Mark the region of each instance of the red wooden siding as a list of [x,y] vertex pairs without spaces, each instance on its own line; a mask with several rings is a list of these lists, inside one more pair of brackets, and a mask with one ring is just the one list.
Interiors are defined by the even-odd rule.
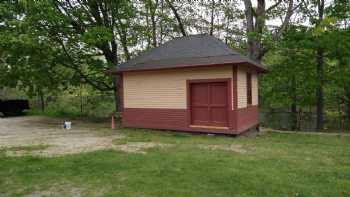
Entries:
[[179,109],[164,109],[136,108],[124,108],[123,114],[122,125],[123,127],[142,128],[158,129],[175,130],[195,132],[208,132],[213,133],[234,134],[238,134],[243,132],[248,129],[258,125],[258,113],[257,106],[252,106],[246,109],[234,110],[230,110],[230,129],[215,129],[197,128],[189,127],[188,121],[188,115],[187,110]]
[[175,130],[193,132],[212,133],[233,134],[237,134],[233,130],[229,129],[197,128],[189,127],[187,119],[188,119],[188,115],[187,110],[177,109],[161,109],[139,108],[124,108],[122,123],[122,127],[141,128],[160,129],[171,130]]
[[253,127],[259,124],[258,113],[258,107],[256,106],[249,106],[249,107],[241,109],[238,109],[236,112],[236,120],[237,122],[236,131],[240,133],[241,132]]
[[122,126],[129,127],[149,128],[170,129],[174,129],[174,130],[188,127],[187,124],[187,113],[186,109],[163,109],[157,108],[159,109],[153,108],[124,108],[123,116],[122,121]]

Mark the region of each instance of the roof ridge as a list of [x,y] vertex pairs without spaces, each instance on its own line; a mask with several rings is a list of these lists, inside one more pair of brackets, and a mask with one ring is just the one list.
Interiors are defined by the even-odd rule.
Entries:
[[190,57],[192,56],[184,57],[176,57],[172,58],[160,59],[151,59],[147,61],[139,63],[139,64],[143,64],[151,61],[164,61],[169,60],[184,59],[191,59],[198,58],[196,59],[203,58],[219,57],[233,56],[237,56],[237,54],[228,54],[224,55],[212,56],[208,56],[194,57],[196,56]]
[[173,42],[183,39],[191,37],[198,37],[205,36],[212,37],[216,38],[213,36],[211,36],[207,34],[203,33],[204,34],[194,34],[183,36],[174,37],[174,38],[165,42],[161,44],[156,47],[152,48],[149,50],[146,51],[150,51],[154,49],[158,48],[167,44]]

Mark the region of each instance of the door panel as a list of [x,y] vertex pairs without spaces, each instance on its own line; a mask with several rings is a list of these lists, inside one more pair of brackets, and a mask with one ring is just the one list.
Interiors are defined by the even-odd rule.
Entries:
[[226,83],[212,83],[210,84],[211,90],[211,95],[210,93],[211,99],[210,97],[211,105],[226,106],[227,104],[227,88]]
[[191,94],[192,118],[192,124],[199,125],[209,125],[209,116],[208,109],[209,101],[208,92],[209,94],[208,84],[204,83],[198,83],[196,84],[192,84],[191,89]]
[[208,107],[193,107],[192,110],[192,124],[195,125],[210,125],[209,120],[209,118]]
[[212,126],[228,126],[228,107],[227,82],[211,82],[209,83],[192,83],[190,86],[191,118],[191,124],[195,125]]
[[212,123],[218,126],[227,126],[227,110],[225,106],[225,108],[221,107],[213,107],[212,106],[210,116],[211,114],[211,119]]
[[193,84],[192,86],[191,101],[192,99],[193,106],[207,106],[209,102],[209,100],[207,96],[208,94],[208,84],[198,83],[200,84]]

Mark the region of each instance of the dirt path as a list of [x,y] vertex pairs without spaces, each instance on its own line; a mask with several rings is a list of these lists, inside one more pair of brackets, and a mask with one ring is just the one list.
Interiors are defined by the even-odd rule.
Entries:
[[[119,134],[104,133],[104,131],[108,131],[108,125],[98,124],[91,124],[81,121],[73,121],[72,130],[65,130],[61,128],[62,120],[58,119],[36,116],[25,116],[21,117],[0,118],[0,149],[7,149],[6,154],[9,155],[22,155],[26,154],[48,156],[53,156],[67,154],[71,154],[113,148],[113,139],[124,137]],[[47,145],[43,150],[33,150],[29,151],[24,148],[23,150],[13,150],[9,147],[41,146],[39,145]]]

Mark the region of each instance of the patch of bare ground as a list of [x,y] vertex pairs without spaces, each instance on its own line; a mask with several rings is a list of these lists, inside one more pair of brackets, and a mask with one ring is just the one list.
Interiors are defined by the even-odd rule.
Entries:
[[[17,117],[0,119],[0,149],[5,150],[5,154],[9,156],[36,155],[34,156],[58,156],[68,154],[73,154],[114,148],[112,140],[125,137],[116,131],[114,132],[103,132],[108,129],[108,124],[93,124],[82,121],[73,121],[73,126],[71,130],[65,130],[61,128],[62,120],[58,119],[36,116],[26,116],[22,117]],[[23,149],[17,147],[43,146],[41,145],[46,145],[40,149],[27,148]]]
[[130,153],[137,153],[146,154],[146,150],[148,149],[155,148],[162,148],[172,146],[169,144],[158,143],[150,142],[130,142],[130,143],[119,145],[115,145],[115,147],[118,151],[119,150]]
[[71,184],[65,183],[61,184],[55,184],[48,188],[49,189],[42,190],[38,190],[26,195],[23,196],[26,197],[59,197],[63,196],[68,197],[79,197],[84,196],[84,189],[79,187],[76,187]]
[[203,149],[215,150],[219,150],[230,151],[239,153],[244,154],[248,153],[248,150],[242,147],[244,146],[237,144],[228,144],[226,145],[200,145],[199,147]]
[[112,142],[114,138],[115,139],[119,137],[114,136],[112,137],[106,137],[84,136],[73,136],[68,139],[65,135],[64,137],[60,136],[55,138],[47,138],[43,141],[50,146],[46,148],[41,150],[9,150],[4,152],[8,156],[23,156],[27,155],[40,156],[48,157],[53,156],[57,156],[69,154],[73,154],[89,152],[100,150],[111,149],[114,147]]

